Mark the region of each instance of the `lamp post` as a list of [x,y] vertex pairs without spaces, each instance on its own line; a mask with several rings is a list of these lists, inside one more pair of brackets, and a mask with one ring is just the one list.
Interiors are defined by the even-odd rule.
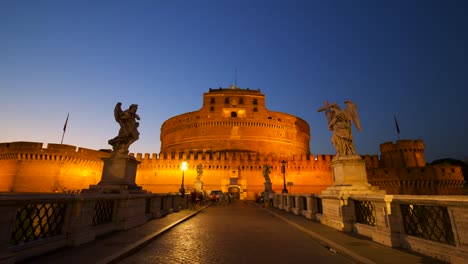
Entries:
[[186,196],[185,195],[184,182],[184,173],[187,168],[187,162],[183,161],[181,165],[182,173],[182,181],[180,191],[182,197]]
[[282,193],[288,193],[287,187],[286,186],[285,171],[286,162],[287,161],[283,160],[281,162],[281,172],[283,175],[284,185],[284,189],[283,187]]

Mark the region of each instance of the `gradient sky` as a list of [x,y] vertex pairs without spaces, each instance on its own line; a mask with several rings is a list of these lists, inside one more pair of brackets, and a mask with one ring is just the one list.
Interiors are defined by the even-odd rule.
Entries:
[[422,139],[426,146],[425,156],[428,162],[442,158],[463,159],[468,156],[468,120],[465,102],[468,98],[468,1],[431,1],[427,0],[383,1],[297,1],[293,0],[179,1],[83,1],[42,1],[2,0],[0,4],[0,104],[4,110],[0,118],[0,142],[26,141],[50,143],[60,143],[66,116],[71,113],[63,143],[91,149],[111,148],[107,141],[117,135],[119,127],[113,116],[114,105],[121,100],[125,109],[132,103],[139,104],[141,138],[129,148],[133,153],[160,153],[160,128],[163,122],[173,116],[200,109],[202,105],[202,96],[209,88],[228,87],[234,83],[237,68],[237,85],[242,88],[259,89],[265,94],[268,109],[295,115],[307,121],[311,129],[311,154],[335,154],[325,116],[317,111],[326,99],[344,106],[343,100],[350,99],[358,106],[363,132],[353,131],[358,154],[378,155],[380,143],[398,140],[393,117],[397,117],[402,139]]

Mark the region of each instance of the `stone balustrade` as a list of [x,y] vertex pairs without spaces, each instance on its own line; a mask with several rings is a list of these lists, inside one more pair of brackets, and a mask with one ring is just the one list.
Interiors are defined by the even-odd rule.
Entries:
[[77,246],[92,241],[97,237],[105,234],[121,230],[126,230],[140,225],[152,219],[158,218],[186,207],[188,203],[188,195],[183,199],[179,194],[100,194],[96,193],[84,194],[33,194],[3,193],[0,197],[0,253],[0,263],[12,263],[68,246]]
[[[465,263],[468,258],[468,197],[464,196],[394,195],[372,194],[352,195],[346,197],[336,197],[340,202],[340,208],[326,208],[327,204],[322,204],[322,195],[300,194],[275,194],[274,207],[323,223],[322,219],[324,210],[339,210],[344,227],[349,226],[349,231],[344,228],[340,230],[353,232],[368,237],[378,243],[397,248],[403,248],[450,263]],[[323,199],[330,199],[330,197],[324,197]]]

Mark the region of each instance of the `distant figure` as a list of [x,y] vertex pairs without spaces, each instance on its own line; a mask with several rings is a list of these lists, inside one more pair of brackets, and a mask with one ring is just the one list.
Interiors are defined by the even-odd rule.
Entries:
[[318,112],[325,111],[326,116],[328,121],[328,129],[333,131],[332,138],[332,142],[336,150],[335,158],[346,156],[352,156],[356,155],[355,150],[352,133],[352,120],[359,132],[361,129],[356,105],[352,102],[348,100],[345,101],[346,107],[343,111],[336,103],[329,105],[327,100],[323,108],[318,109]]
[[270,192],[269,195],[269,203],[270,207],[274,207],[273,206],[274,202],[273,204],[274,198],[274,192]]
[[202,164],[198,164],[197,167],[197,178],[196,176],[197,181],[200,181],[201,177],[203,174],[203,166]]
[[119,123],[120,127],[118,136],[108,141],[109,144],[113,146],[113,151],[112,156],[123,157],[128,156],[129,150],[128,150],[130,145],[139,139],[139,133],[137,129],[140,124],[135,120],[140,120],[139,114],[136,114],[138,108],[137,104],[131,104],[128,110],[122,111],[121,107],[122,103],[118,102],[114,109],[114,116],[117,123]]

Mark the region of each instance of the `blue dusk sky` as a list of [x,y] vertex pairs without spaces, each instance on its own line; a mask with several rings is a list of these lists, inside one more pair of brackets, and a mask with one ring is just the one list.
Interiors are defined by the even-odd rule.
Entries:
[[358,106],[363,132],[353,131],[358,154],[380,155],[380,143],[397,140],[394,116],[398,119],[401,139],[420,139],[424,141],[426,162],[442,158],[465,159],[468,155],[468,120],[466,108],[468,97],[468,1],[392,0],[384,1],[242,0],[132,1],[2,0],[0,4],[0,103],[4,112],[0,117],[0,142],[27,141],[60,144],[66,115],[70,114],[64,143],[90,149],[110,149],[107,141],[117,135],[119,127],[113,116],[113,107],[120,101],[125,109],[134,102],[139,105],[141,139],[129,147],[132,153],[160,153],[160,128],[164,121],[176,115],[198,110],[202,105],[202,95],[211,88],[228,87],[236,82],[240,88],[260,89],[266,96],[267,109],[296,115],[309,123],[311,136],[310,149],[312,154],[335,154],[325,116],[317,111],[326,99],[344,106],[343,100],[350,99]]

